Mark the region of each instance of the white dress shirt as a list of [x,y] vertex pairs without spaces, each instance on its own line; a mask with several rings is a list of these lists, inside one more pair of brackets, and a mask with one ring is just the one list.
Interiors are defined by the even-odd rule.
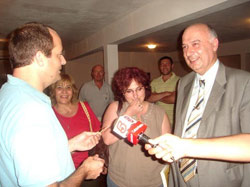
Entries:
[[192,111],[195,106],[198,95],[199,89],[199,80],[205,80],[205,86],[204,105],[203,104],[204,109],[203,111],[204,111],[208,100],[214,83],[217,73],[219,66],[219,60],[217,59],[214,65],[203,75],[196,73],[196,77],[195,77],[193,85],[192,94],[188,108],[186,116],[183,130],[182,135],[183,138],[185,131],[187,127],[189,117]]

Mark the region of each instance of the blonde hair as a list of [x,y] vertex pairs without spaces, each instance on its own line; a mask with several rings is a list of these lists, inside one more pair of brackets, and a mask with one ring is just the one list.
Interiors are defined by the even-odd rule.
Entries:
[[65,82],[66,82],[70,83],[71,89],[72,87],[72,91],[73,95],[72,93],[71,103],[77,103],[78,101],[78,90],[75,84],[75,82],[71,76],[67,74],[61,74],[61,79],[59,80],[55,83],[51,85],[50,90],[50,95],[51,101],[53,106],[57,104],[55,93],[56,88],[58,84]]

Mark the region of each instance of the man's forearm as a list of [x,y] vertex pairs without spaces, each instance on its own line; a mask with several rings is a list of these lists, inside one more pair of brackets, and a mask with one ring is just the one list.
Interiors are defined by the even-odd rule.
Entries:
[[49,187],[56,187],[58,186],[63,187],[80,186],[83,180],[88,179],[96,179],[100,174],[103,170],[104,162],[105,161],[97,156],[99,155],[94,155],[96,156],[91,156],[86,159],[69,177],[60,182],[57,182],[53,184],[49,185]]
[[59,185],[61,187],[79,186],[80,186],[83,180],[85,180],[85,179],[87,175],[86,170],[83,166],[82,164],[78,169],[67,178],[63,181],[60,182]]
[[148,100],[150,102],[155,102],[159,101],[163,98],[167,96],[171,95],[171,92],[163,92],[159,93],[152,93]]
[[86,171],[84,169],[79,167],[78,169],[67,178],[64,180],[63,181],[54,183],[50,185],[47,186],[49,187],[67,187],[76,186],[80,186],[82,182],[85,178],[86,174]]
[[200,158],[211,159],[225,160],[230,161],[250,162],[250,151],[249,146],[250,148],[250,134],[241,134],[232,136],[215,138],[207,139],[187,139],[185,145],[186,148],[188,148],[188,151],[186,151],[186,155],[190,157]]
[[166,104],[175,104],[176,98],[176,92],[169,92],[170,94],[169,95],[164,97],[161,99],[159,100],[162,102]]

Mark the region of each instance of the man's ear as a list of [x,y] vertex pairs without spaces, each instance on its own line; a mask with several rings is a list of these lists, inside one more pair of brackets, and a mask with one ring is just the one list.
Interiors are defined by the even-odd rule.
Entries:
[[47,59],[44,54],[40,51],[39,51],[35,54],[34,59],[34,61],[38,64],[36,65],[43,66],[44,66],[44,62],[45,63]]
[[213,48],[214,52],[216,52],[218,48],[219,44],[219,40],[216,38],[214,38],[213,41]]

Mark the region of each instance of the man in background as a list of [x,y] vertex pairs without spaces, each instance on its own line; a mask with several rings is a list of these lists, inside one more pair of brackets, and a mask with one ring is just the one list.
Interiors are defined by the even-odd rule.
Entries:
[[105,110],[109,104],[113,101],[113,94],[110,85],[104,81],[104,76],[105,74],[104,69],[102,65],[95,65],[92,69],[91,75],[93,80],[88,82],[84,84],[79,93],[79,100],[82,101],[87,101],[89,104],[91,108],[99,120],[101,121]]
[[174,117],[174,106],[176,99],[176,85],[179,79],[179,77],[174,74],[173,69],[174,66],[172,58],[168,56],[163,56],[165,57],[160,58],[158,62],[158,66],[161,74],[161,76],[155,79],[151,82],[151,85],[152,93],[148,101],[152,102],[156,102],[156,104],[160,106],[164,109],[167,114],[171,124],[173,127]]
[[53,83],[59,80],[61,67],[66,64],[65,58],[62,54],[63,49],[61,40],[56,31],[42,24],[36,23],[29,23],[12,31],[9,42],[9,48],[10,62],[13,69],[13,75],[8,75],[8,80],[2,87],[0,93],[0,179],[0,186],[79,186],[84,179],[94,179],[99,175],[103,168],[104,161],[97,156],[89,157],[76,171],[74,167],[70,152],[79,151],[83,151],[93,148],[98,142],[101,136],[96,133],[85,132],[73,138],[69,142],[63,130],[52,109],[49,97],[44,94],[43,90]]

